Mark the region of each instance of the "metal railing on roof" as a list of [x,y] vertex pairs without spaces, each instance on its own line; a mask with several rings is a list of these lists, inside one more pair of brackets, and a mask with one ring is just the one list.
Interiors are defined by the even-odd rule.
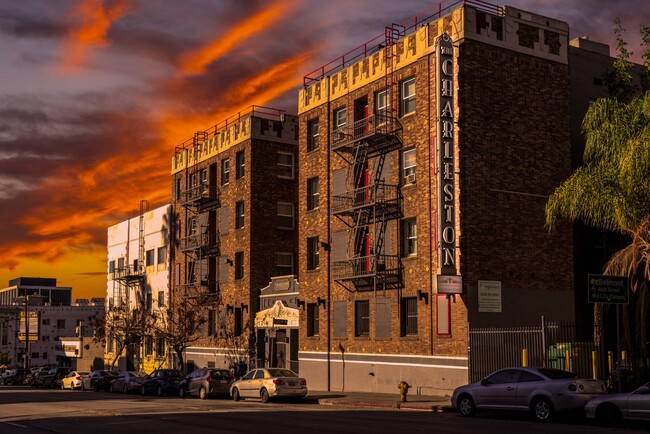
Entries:
[[[421,26],[441,17],[442,15],[450,12],[461,6],[468,5],[472,6],[479,10],[498,15],[503,15],[503,7],[480,0],[443,0],[398,25],[404,27],[402,36],[412,33]],[[303,83],[305,87],[313,82],[321,80],[325,76],[330,75],[346,67],[383,49],[386,41],[385,32],[375,37],[335,59],[305,75],[303,79]]]
[[[285,111],[284,110],[256,105],[252,105],[237,113],[232,115],[209,128],[203,131],[208,137],[212,137],[217,134],[227,129],[231,126],[251,117],[256,117],[273,120],[280,120]],[[185,150],[191,149],[195,144],[195,139],[193,136],[175,147],[175,154],[179,154]]]

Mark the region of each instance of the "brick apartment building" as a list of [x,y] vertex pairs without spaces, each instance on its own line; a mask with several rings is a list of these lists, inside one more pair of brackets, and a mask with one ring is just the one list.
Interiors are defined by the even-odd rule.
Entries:
[[[207,321],[202,339],[191,344],[185,353],[186,369],[190,370],[194,367],[229,367],[238,360],[249,364],[256,353],[258,365],[275,364],[271,359],[276,347],[295,348],[294,354],[286,353],[287,360],[297,361],[297,324],[293,324],[293,333],[286,330],[281,334],[282,342],[274,334],[266,333],[266,326],[255,327],[255,316],[260,310],[260,291],[269,285],[272,276],[294,276],[297,251],[297,220],[296,206],[298,166],[298,118],[275,109],[252,106],[206,131],[196,133],[194,137],[178,147],[172,161],[173,208],[175,228],[172,257],[172,303],[199,296],[206,297]],[[297,317],[297,296],[284,299]]]
[[556,322],[574,319],[572,227],[563,223],[551,234],[544,228],[544,210],[548,195],[571,173],[570,91],[567,23],[510,7],[468,1],[388,29],[384,36],[339,60],[333,70],[320,69],[308,75],[299,93],[300,173],[298,186],[300,310],[300,371],[313,389],[394,392],[401,379],[425,393],[444,393],[468,380],[468,326],[537,325],[541,315]]

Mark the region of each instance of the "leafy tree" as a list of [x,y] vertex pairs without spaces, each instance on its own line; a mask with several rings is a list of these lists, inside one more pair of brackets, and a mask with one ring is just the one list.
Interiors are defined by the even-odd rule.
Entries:
[[110,338],[114,346],[113,358],[109,369],[113,369],[117,361],[127,347],[133,345],[141,345],[145,335],[150,333],[156,321],[157,317],[155,312],[140,306],[132,308],[125,303],[118,306],[109,307],[106,312],[105,318],[95,317],[91,318],[91,324],[95,330],[95,335],[94,340],[106,342]]
[[605,74],[604,81],[607,86],[609,95],[620,100],[627,101],[638,91],[633,84],[633,64],[629,59],[633,53],[627,49],[627,43],[624,38],[625,30],[618,16],[615,20],[615,26],[614,31],[617,43],[616,50],[618,54],[610,70]]
[[11,358],[9,354],[5,352],[1,352],[0,350],[0,365],[7,365],[11,362]]

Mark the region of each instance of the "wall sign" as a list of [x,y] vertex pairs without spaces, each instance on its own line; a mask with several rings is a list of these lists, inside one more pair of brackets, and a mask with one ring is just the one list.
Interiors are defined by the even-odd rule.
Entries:
[[448,34],[444,33],[436,40],[437,78],[437,119],[438,169],[439,227],[440,256],[439,260],[441,275],[457,275],[456,258],[455,208],[456,204],[455,191],[455,165],[454,152],[455,148],[454,129],[455,116],[453,91],[454,87],[454,45]]
[[478,311],[481,312],[502,313],[502,294],[501,281],[492,281],[478,280]]

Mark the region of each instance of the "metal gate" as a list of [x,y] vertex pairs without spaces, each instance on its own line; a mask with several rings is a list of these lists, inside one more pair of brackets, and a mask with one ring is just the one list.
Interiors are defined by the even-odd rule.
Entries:
[[573,372],[580,377],[592,378],[599,370],[599,348],[592,342],[577,342],[575,338],[576,334],[575,323],[546,323],[542,322],[541,326],[521,327],[504,327],[470,328],[469,335],[469,372],[470,382],[479,381],[487,375],[495,370],[507,367],[518,366],[544,367],[555,368]]

